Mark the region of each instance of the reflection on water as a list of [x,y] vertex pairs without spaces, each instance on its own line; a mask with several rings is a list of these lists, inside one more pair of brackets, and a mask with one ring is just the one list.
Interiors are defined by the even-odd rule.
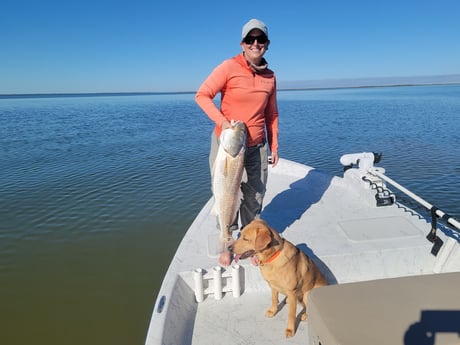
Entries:
[[[2,298],[0,344],[142,344],[153,305],[163,276],[185,230],[210,196],[207,156],[212,125],[193,102],[193,95],[146,95],[138,96],[0,99],[0,178],[2,182],[0,193],[0,294]],[[460,108],[460,86],[437,86],[433,87],[416,87],[284,92],[279,93],[280,125],[280,155],[335,174],[341,174],[340,155],[353,152],[382,151],[384,156],[382,163],[388,175],[430,202],[460,218],[460,146],[460,124],[457,118]]]

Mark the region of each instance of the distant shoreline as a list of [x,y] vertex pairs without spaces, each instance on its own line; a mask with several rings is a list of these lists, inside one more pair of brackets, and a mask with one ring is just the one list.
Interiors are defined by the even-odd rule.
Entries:
[[0,99],[23,98],[50,98],[73,97],[93,97],[116,96],[131,96],[154,95],[168,95],[187,94],[191,94],[195,92],[191,91],[185,91],[183,92],[108,92],[78,93],[40,93],[18,94],[0,94]]
[[279,89],[276,91],[304,91],[327,90],[349,89],[372,88],[378,88],[401,87],[406,87],[429,86],[435,86],[460,85],[460,82],[450,82],[446,83],[437,83],[415,84],[404,84],[372,85],[347,86],[341,86],[319,87],[314,87],[292,88],[285,88]]
[[[170,95],[193,94],[197,91],[178,91],[176,92],[170,91],[168,92],[113,92],[67,93],[36,93],[14,94],[0,94],[0,99],[45,98],[83,97],[126,96],[162,95]],[[431,86],[454,85],[460,85],[460,81],[454,81],[452,82],[428,83],[408,83],[364,85],[341,85],[321,86],[285,87],[278,88],[277,92],[294,91],[304,91],[327,90],[350,89],[378,88],[399,87]]]

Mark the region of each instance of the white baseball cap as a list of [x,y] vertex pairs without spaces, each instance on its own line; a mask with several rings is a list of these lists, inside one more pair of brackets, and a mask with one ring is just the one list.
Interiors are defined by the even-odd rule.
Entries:
[[257,19],[251,19],[243,26],[242,31],[242,39],[243,39],[248,35],[250,31],[254,29],[258,29],[264,33],[267,37],[268,39],[268,29],[266,25],[261,21]]

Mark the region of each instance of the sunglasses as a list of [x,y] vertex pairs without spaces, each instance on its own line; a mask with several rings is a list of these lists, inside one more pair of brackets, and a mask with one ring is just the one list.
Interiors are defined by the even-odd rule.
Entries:
[[261,44],[265,44],[268,40],[268,38],[266,36],[262,35],[258,36],[246,36],[243,40],[244,43],[250,45],[251,45],[257,40],[258,43]]

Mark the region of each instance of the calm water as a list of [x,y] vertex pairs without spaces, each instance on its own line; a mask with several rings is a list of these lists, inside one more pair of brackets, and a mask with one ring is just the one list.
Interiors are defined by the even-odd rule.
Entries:
[[[183,234],[210,195],[207,157],[212,124],[193,102],[193,95],[143,95],[125,96],[0,99],[0,299],[0,344],[16,345],[31,344],[45,345],[78,344],[143,344],[150,315],[163,276]],[[384,152],[383,165],[388,175],[438,207],[460,219],[460,85],[447,86],[378,88],[283,92],[279,93],[280,125],[280,155],[338,175],[342,173],[338,158],[345,153],[372,151]]]

